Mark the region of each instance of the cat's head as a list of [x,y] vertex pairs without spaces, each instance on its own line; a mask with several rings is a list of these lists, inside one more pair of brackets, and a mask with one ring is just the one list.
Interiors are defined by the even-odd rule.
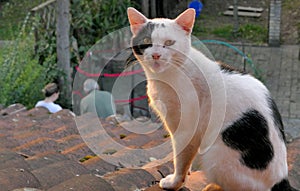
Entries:
[[177,17],[176,19],[167,19],[163,18],[149,19],[144,16],[144,15],[133,8],[128,8],[127,11],[131,29],[133,35],[131,45],[135,56],[141,63],[145,69],[154,73],[160,73],[165,71],[171,66],[180,66],[184,62],[189,51],[191,47],[191,34],[194,23],[195,17],[195,13],[194,9],[188,9]]

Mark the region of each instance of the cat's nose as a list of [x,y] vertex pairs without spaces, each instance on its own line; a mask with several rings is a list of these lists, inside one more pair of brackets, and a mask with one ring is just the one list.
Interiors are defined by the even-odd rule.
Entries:
[[153,52],[152,57],[154,60],[157,60],[162,56],[158,53],[154,53]]

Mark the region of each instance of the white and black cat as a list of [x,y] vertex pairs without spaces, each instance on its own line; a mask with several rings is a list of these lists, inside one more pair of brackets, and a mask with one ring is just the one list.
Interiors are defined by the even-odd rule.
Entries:
[[208,181],[220,185],[225,191],[283,191],[293,190],[288,181],[287,156],[283,126],[279,112],[269,92],[262,83],[250,75],[237,72],[208,58],[202,53],[191,46],[191,34],[195,18],[195,13],[193,9],[188,9],[173,20],[161,18],[149,19],[133,8],[128,8],[128,17],[133,35],[131,44],[134,55],[143,67],[147,78],[147,91],[151,105],[161,118],[166,128],[170,133],[172,141],[174,156],[174,174],[169,175],[160,181],[160,188],[178,190],[184,183],[193,160],[199,150],[201,154],[202,169],[205,173]]

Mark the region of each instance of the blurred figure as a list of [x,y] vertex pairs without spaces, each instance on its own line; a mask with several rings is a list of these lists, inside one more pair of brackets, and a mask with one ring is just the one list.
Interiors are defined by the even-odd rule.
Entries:
[[58,99],[59,95],[59,89],[57,84],[55,83],[50,83],[46,85],[42,91],[43,91],[45,98],[44,100],[38,101],[35,107],[43,107],[49,110],[50,113],[55,113],[63,109],[62,108],[59,104],[57,104],[53,103]]
[[196,15],[195,17],[197,18],[199,17],[202,10],[203,6],[202,2],[198,0],[192,0],[189,4],[188,8],[192,8],[195,9]]
[[87,95],[81,100],[80,107],[80,113],[83,114],[89,112],[97,113],[98,117],[102,118],[106,118],[111,116],[115,116],[116,112],[116,109],[113,97],[111,93],[106,91],[102,91],[98,90],[100,89],[98,84],[95,80],[91,79],[87,79],[83,84],[84,92],[89,95]]

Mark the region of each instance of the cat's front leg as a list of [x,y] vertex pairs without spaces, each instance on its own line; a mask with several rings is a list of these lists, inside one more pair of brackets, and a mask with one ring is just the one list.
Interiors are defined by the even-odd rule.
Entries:
[[185,179],[186,178],[178,175],[172,174],[171,174],[169,175],[164,178],[160,180],[159,186],[164,189],[172,190],[176,190],[175,191],[182,187]]
[[185,141],[179,140],[173,140],[174,156],[174,174],[169,175],[166,177],[160,180],[160,187],[164,189],[176,190],[180,189],[183,185],[186,179],[186,177],[190,169],[190,167],[199,147],[200,141],[194,138],[184,149],[182,149],[183,143]]

